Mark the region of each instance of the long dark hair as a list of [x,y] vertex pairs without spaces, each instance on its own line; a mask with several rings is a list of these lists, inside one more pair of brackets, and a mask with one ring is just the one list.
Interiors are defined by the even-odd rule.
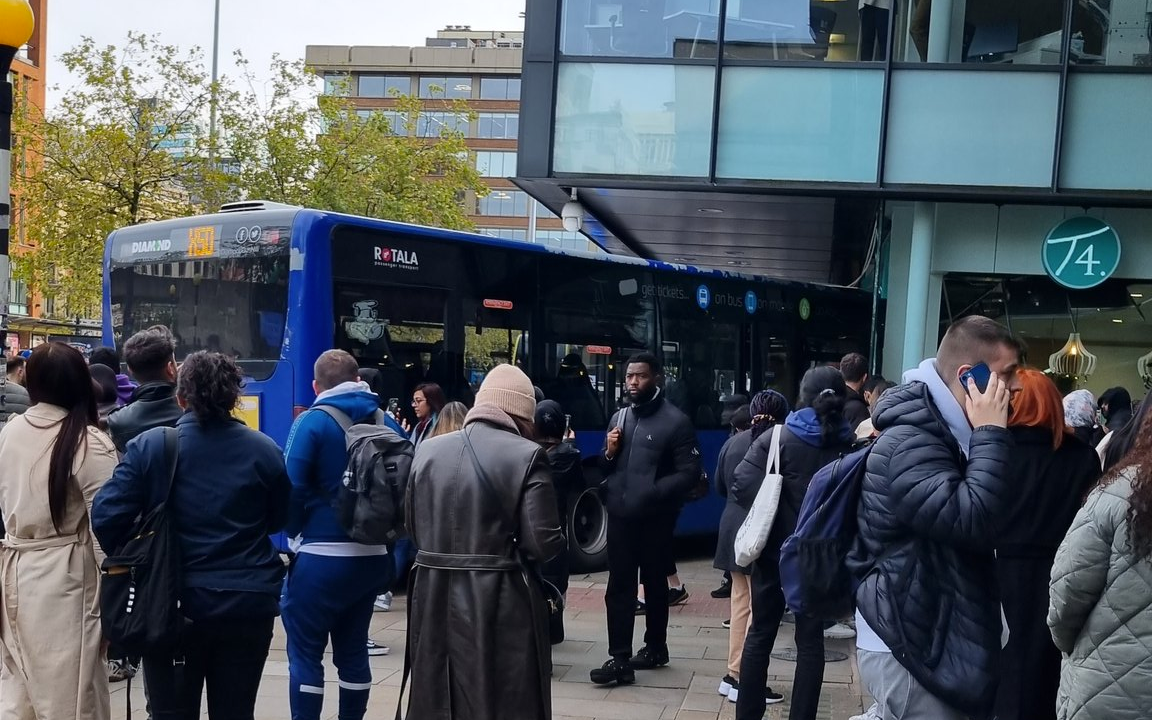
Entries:
[[821,425],[822,444],[829,445],[840,439],[845,427],[845,423],[843,414],[847,393],[847,387],[843,376],[837,368],[829,367],[816,367],[807,371],[801,380],[800,393],[797,404],[797,409],[812,407]]
[[235,361],[220,352],[198,351],[188,356],[180,366],[177,383],[177,397],[193,412],[200,423],[230,419],[239,401],[243,377]]
[[1148,393],[1131,419],[1120,429],[1113,431],[1113,435],[1105,451],[1103,461],[1103,467],[1105,474],[1114,468],[1128,455],[1135,445],[1140,430],[1145,419],[1152,409],[1152,393]]
[[60,533],[70,488],[73,483],[73,465],[76,457],[87,450],[87,427],[98,425],[99,417],[92,378],[83,356],[78,350],[64,343],[47,342],[34,349],[28,359],[26,366],[27,390],[32,404],[44,403],[62,408],[68,414],[58,423],[59,431],[52,447],[49,468],[49,507],[54,529]]
[[1152,555],[1152,416],[1148,416],[1140,424],[1130,449],[1112,469],[1105,473],[1100,482],[1101,487],[1108,486],[1130,469],[1135,471],[1131,481],[1132,490],[1127,513],[1128,525],[1128,540],[1137,559],[1145,559]]

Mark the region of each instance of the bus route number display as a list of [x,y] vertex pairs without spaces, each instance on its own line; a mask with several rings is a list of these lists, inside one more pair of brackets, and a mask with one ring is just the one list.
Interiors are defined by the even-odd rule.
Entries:
[[194,258],[212,257],[215,253],[216,247],[216,228],[213,226],[199,226],[188,229],[188,256]]

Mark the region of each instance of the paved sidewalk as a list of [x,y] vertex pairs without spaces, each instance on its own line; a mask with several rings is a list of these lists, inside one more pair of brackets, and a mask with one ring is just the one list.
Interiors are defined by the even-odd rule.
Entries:
[[[708,594],[719,582],[719,573],[712,568],[710,559],[680,562],[680,574],[692,594],[686,604],[673,608],[670,621],[670,667],[638,673],[636,685],[612,688],[590,685],[587,672],[608,658],[603,597],[607,574],[572,577],[566,622],[567,641],[554,648],[553,708],[555,720],[731,720],[735,707],[716,693],[720,678],[726,673],[728,631],[720,625],[728,616],[728,600],[713,600]],[[406,599],[397,597],[390,613],[374,613],[371,637],[392,647],[392,655],[371,658],[374,684],[367,717],[375,719],[394,717],[403,659]],[[853,640],[827,641],[827,649],[849,654],[846,661],[827,663],[820,719],[842,720],[861,712],[866,699],[858,681]],[[257,720],[284,720],[289,717],[285,640],[282,629],[278,626],[260,690],[256,713]],[[769,683],[788,698],[795,664],[773,659]],[[328,656],[324,719],[336,718],[337,704],[336,674]],[[125,719],[124,683],[116,683],[112,692],[113,720]],[[133,718],[145,718],[143,694],[138,681],[133,682]],[[779,635],[776,652],[794,648],[790,624]],[[765,718],[787,718],[788,701],[769,708]],[[643,619],[638,617],[637,638],[643,633]]]

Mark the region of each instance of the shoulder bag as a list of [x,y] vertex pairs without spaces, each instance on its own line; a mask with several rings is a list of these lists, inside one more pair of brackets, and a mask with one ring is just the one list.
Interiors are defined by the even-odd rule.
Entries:
[[783,485],[783,478],[780,472],[780,442],[781,426],[777,425],[773,428],[765,476],[748,515],[736,534],[734,545],[736,563],[743,567],[749,567],[761,554],[766,544],[777,512]]

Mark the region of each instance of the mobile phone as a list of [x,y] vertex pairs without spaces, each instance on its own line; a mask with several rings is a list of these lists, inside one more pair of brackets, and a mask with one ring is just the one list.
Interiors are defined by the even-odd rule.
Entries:
[[394,397],[390,399],[387,408],[387,412],[391,414],[395,417],[398,417],[399,411],[399,399]]
[[568,438],[571,426],[571,415],[566,413],[565,418],[565,426],[563,435],[562,439],[566,439]]
[[991,371],[986,363],[981,362],[973,366],[967,371],[961,374],[960,380],[967,393],[969,385],[969,380],[974,381],[978,390],[982,393],[986,392],[991,375]]

